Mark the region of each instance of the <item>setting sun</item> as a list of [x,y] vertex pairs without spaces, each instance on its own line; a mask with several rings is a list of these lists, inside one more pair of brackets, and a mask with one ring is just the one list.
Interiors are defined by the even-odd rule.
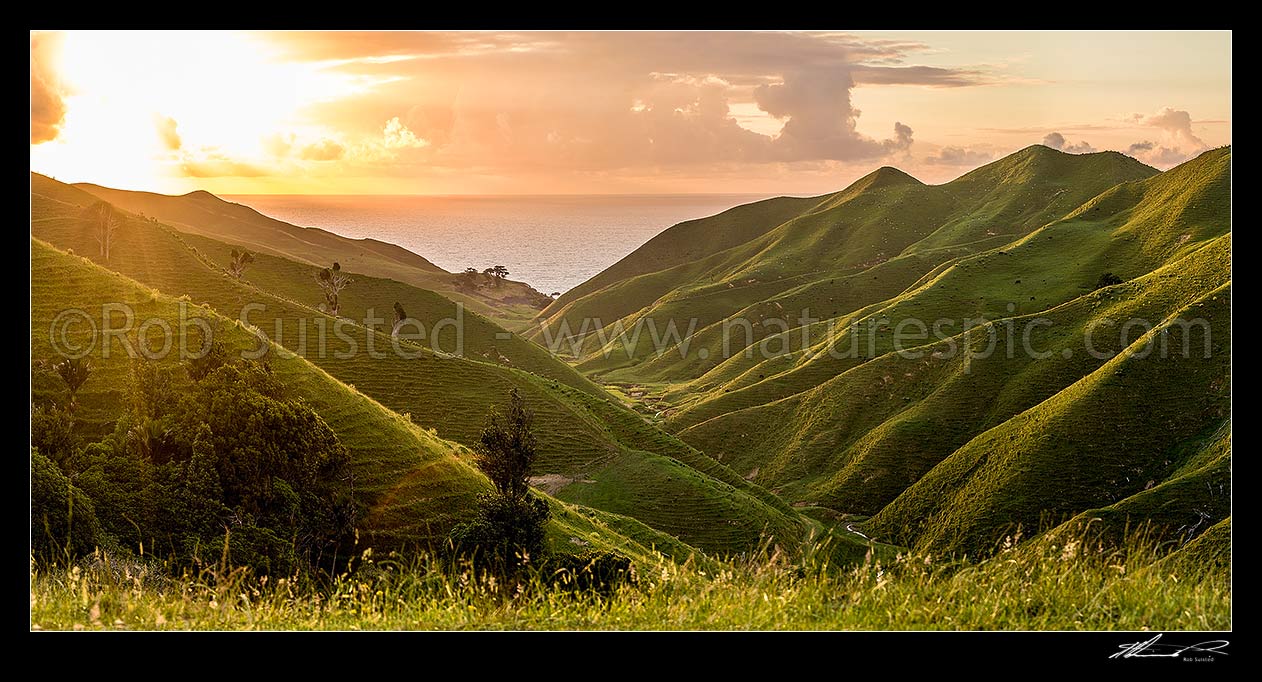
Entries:
[[32,147],[32,165],[56,176],[82,177],[113,186],[157,190],[187,188],[182,178],[226,176],[257,177],[274,173],[269,144],[327,140],[337,134],[302,116],[305,109],[316,103],[350,96],[366,87],[369,79],[332,71],[325,63],[285,61],[257,35],[219,32],[70,32],[57,36],[59,44],[52,50],[52,65],[65,91],[66,114],[60,135],[52,142]]

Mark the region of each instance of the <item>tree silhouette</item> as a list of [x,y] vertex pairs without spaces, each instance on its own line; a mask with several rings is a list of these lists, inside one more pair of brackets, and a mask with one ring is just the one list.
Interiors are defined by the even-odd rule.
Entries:
[[240,251],[233,249],[231,252],[231,259],[228,270],[234,278],[240,279],[247,265],[254,262],[254,256],[249,251],[244,249]]
[[490,479],[500,494],[515,500],[523,499],[528,491],[528,481],[536,453],[536,439],[532,431],[533,413],[527,409],[518,389],[511,390],[507,414],[503,415],[493,408],[489,416],[489,425],[485,428],[475,449],[477,465]]
[[92,227],[94,237],[98,244],[100,256],[109,261],[115,233],[122,226],[122,219],[112,205],[103,201],[98,201],[89,208],[89,221]]
[[480,273],[476,268],[468,267],[453,281],[458,287],[472,290],[476,290]]
[[70,396],[70,407],[73,411],[77,404],[77,392],[90,376],[92,369],[90,362],[85,358],[66,358],[54,366],[55,371],[62,379],[69,390]]
[[475,463],[492,482],[495,491],[479,497],[477,518],[454,528],[451,536],[454,545],[461,551],[473,553],[487,563],[483,565],[511,576],[524,565],[539,560],[544,551],[546,534],[545,525],[551,513],[546,501],[529,493],[529,477],[536,453],[536,440],[531,430],[533,416],[516,388],[512,390],[506,415],[492,408],[488,424],[475,448]]
[[506,266],[500,265],[497,265],[484,269],[482,273],[493,278],[496,287],[500,286],[502,282],[510,273]]
[[397,338],[401,326],[403,322],[408,317],[406,312],[399,302],[396,301],[393,305],[394,315],[394,322],[391,334],[392,338]]
[[341,267],[338,262],[334,262],[331,268],[324,268],[316,274],[317,282],[324,292],[328,313],[337,318],[340,310],[339,293],[354,281],[341,272]]

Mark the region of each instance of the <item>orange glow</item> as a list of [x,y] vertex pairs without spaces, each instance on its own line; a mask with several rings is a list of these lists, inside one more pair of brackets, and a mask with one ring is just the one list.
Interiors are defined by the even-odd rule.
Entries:
[[1118,150],[1161,168],[1231,140],[1231,34],[1227,32],[888,32],[851,34],[783,32],[644,33],[306,32],[282,33],[75,31],[32,35],[32,169],[68,181],[171,193],[203,189],[218,193],[487,194],[743,192],[809,194],[834,190],[881,165],[895,165],[928,182],[944,182],[987,161],[1045,139],[1061,141],[1066,151]]

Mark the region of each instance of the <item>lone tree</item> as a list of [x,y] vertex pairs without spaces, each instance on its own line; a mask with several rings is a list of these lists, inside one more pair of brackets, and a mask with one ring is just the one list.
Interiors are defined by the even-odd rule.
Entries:
[[334,262],[331,268],[324,268],[316,274],[316,280],[324,293],[329,314],[335,317],[339,315],[340,306],[338,294],[354,281],[341,272],[341,267],[338,262]]
[[228,269],[230,274],[236,279],[240,279],[247,265],[254,262],[254,256],[249,251],[244,249],[240,251],[233,249],[231,252],[231,260]]
[[496,265],[487,269],[486,272],[496,279],[496,286],[500,285],[501,281],[505,279],[510,273],[506,266],[502,265]]
[[109,261],[114,235],[122,224],[122,219],[112,205],[103,201],[97,201],[88,210],[88,220],[92,228],[93,236],[99,245],[99,255]]
[[408,317],[406,312],[399,302],[396,301],[393,305],[394,315],[394,321],[391,333],[392,338],[397,338],[402,324]]
[[494,491],[480,496],[477,515],[474,520],[456,527],[452,533],[453,544],[461,551],[474,554],[484,561],[486,567],[509,575],[542,556],[544,547],[545,525],[550,513],[547,503],[529,491],[529,477],[536,454],[536,440],[531,429],[533,413],[527,409],[519,391],[513,388],[506,414],[502,415],[492,407],[488,424],[475,447],[477,465],[493,484]]
[[90,362],[85,358],[67,358],[53,366],[56,372],[67,386],[70,394],[70,409],[73,410],[77,404],[76,400],[77,392],[90,376],[92,370]]

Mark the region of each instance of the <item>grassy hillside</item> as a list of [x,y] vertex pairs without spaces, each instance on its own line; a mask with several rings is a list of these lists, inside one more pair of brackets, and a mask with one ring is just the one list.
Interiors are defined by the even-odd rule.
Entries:
[[[355,493],[366,512],[360,524],[360,549],[394,550],[440,543],[454,524],[471,517],[475,496],[490,489],[489,481],[471,464],[472,453],[464,446],[443,439],[334,378],[306,360],[276,348],[269,358],[273,371],[327,422],[350,453],[355,477]],[[130,305],[137,317],[163,320],[175,330],[181,318],[201,318],[212,326],[217,340],[236,352],[256,348],[258,338],[242,325],[204,306],[190,305],[37,240],[31,240],[32,275],[31,350],[34,362],[59,359],[47,332],[60,312],[67,309],[98,310],[104,304]],[[657,552],[683,560],[698,552],[680,541],[628,518],[551,500],[554,512],[549,528],[550,540],[556,549],[572,551],[577,547],[616,550],[643,562],[656,561]],[[90,355],[93,372],[78,394],[79,412],[90,435],[100,435],[126,407],[119,397],[130,376],[132,359],[117,339],[108,353],[100,342]],[[33,398],[62,397],[66,388],[47,371],[33,372]],[[92,338],[77,327],[68,337],[78,344]],[[180,362],[175,356],[155,360],[172,368]],[[184,372],[174,372],[174,381],[187,382]]]
[[[948,351],[967,342],[962,334],[930,345],[907,344],[905,356],[892,352],[856,365],[819,385],[778,400],[724,414],[682,430],[681,436],[740,472],[759,470],[753,479],[778,490],[789,499],[804,499],[856,513],[873,514],[972,436],[1034,406],[1106,362],[1085,352],[1085,336],[1109,321],[1135,319],[1162,320],[1229,280],[1228,238],[1221,237],[1196,252],[1138,280],[1087,295],[1053,309],[1000,322],[1019,330],[1012,358],[1000,342],[998,353],[970,358]],[[1121,351],[1121,333],[1092,333],[1092,348],[1105,354]],[[1034,358],[1020,350],[1020,333],[1029,327],[1030,347],[1040,353],[1054,351],[1049,357]],[[1067,359],[1058,353],[1067,347],[1073,353]]]
[[[940,328],[948,335],[961,331],[966,320],[997,320],[1046,311],[1091,292],[1102,273],[1112,272],[1127,280],[1138,277],[1190,253],[1230,231],[1230,149],[1214,150],[1152,179],[1118,185],[1084,204],[1066,217],[1041,228],[1011,244],[952,261],[896,297],[814,325],[808,330],[792,329],[764,342],[771,353],[735,354],[695,380],[678,388],[668,397],[677,402],[689,400],[672,414],[668,424],[676,432],[725,413],[784,398],[818,385],[867,360],[892,351],[896,325],[905,320],[921,320],[927,327],[942,319],[948,322]],[[853,325],[858,325],[859,334],[845,333]],[[804,338],[812,353],[802,354]]]
[[819,201],[820,197],[810,198],[778,197],[732,208],[713,216],[680,223],[662,232],[631,253],[592,278],[565,293],[543,312],[543,316],[549,316],[574,301],[609,284],[638,275],[667,269],[743,243],[763,234]]
[[[881,539],[903,538],[932,551],[986,552],[1018,525],[1037,529],[1043,516],[1062,517],[1106,505],[1143,510],[1142,518],[1159,522],[1144,498],[1169,494],[1153,487],[1158,483],[1173,487],[1190,474],[1177,474],[1186,463],[1186,449],[1178,447],[1228,417],[1230,409],[1230,285],[1223,285],[1177,312],[1176,318],[1208,320],[1213,334],[1209,337],[1183,329],[1170,318],[1095,371],[1049,399],[971,440],[915,483],[873,518],[868,527]],[[1224,485],[1197,486],[1196,499],[1214,523],[1230,512]],[[1145,344],[1162,342],[1190,344],[1192,357],[1143,355]],[[1190,525],[1199,519],[1197,513],[1176,513],[1174,519]],[[1141,498],[1118,504],[1133,496]]]
[[[357,482],[356,491],[369,510],[364,529],[367,543],[387,548],[405,540],[433,540],[471,510],[474,495],[490,486],[468,462],[467,453],[458,445],[443,440],[338,381],[302,358],[275,354],[272,359],[273,368],[289,386],[321,415],[351,453]],[[58,359],[48,332],[59,312],[66,309],[99,310],[103,303],[118,303],[132,306],[137,316],[160,318],[177,327],[181,305],[187,306],[186,316],[204,318],[218,330],[216,338],[236,350],[256,347],[255,335],[212,310],[180,301],[96,265],[82,257],[65,254],[40,241],[31,240],[32,289],[31,330],[31,357],[37,361]],[[78,395],[80,417],[87,432],[102,435],[122,413],[121,390],[129,381],[131,358],[116,339],[107,355],[99,339],[90,357],[94,371]],[[65,387],[48,372],[36,372],[33,377],[34,398],[63,395]],[[70,337],[79,344],[93,341],[84,327],[75,327]],[[177,366],[177,357],[159,360],[165,366]]]
[[[434,352],[430,345],[399,344],[412,358],[395,354],[388,334],[343,322],[337,335],[334,320],[283,294],[300,295],[303,265],[263,256],[240,282],[225,274],[217,260],[228,247],[180,233],[160,223],[133,218],[120,230],[109,267],[172,295],[184,295],[232,318],[240,316],[246,304],[257,304],[246,316],[285,348],[298,352],[332,375],[420,424],[435,429],[439,437],[470,445],[479,437],[489,407],[502,403],[512,387],[521,390],[535,413],[540,445],[539,474],[547,477],[548,487],[562,500],[599,502],[604,511],[630,516],[699,548],[720,553],[750,550],[766,532],[791,547],[801,540],[811,524],[778,499],[706,456],[654,427],[541,350],[509,337],[507,341],[476,335],[479,321],[466,319],[465,358]],[[38,193],[33,198],[33,234],[101,261],[76,205]],[[398,295],[413,316],[427,309],[424,292],[402,291],[399,284],[363,277],[345,291],[350,305],[389,305]],[[438,349],[454,348],[454,329],[439,339]],[[375,293],[359,301],[351,294],[355,287]],[[324,346],[319,345],[319,325],[327,327]],[[380,357],[368,353],[370,342]],[[539,374],[522,370],[528,365]]]
[[[474,291],[455,285],[453,276],[422,257],[396,245],[373,239],[351,239],[317,228],[295,226],[266,216],[245,205],[226,201],[203,190],[177,196],[119,190],[82,182],[74,186],[87,194],[139,215],[155,218],[179,230],[308,265],[325,267],[336,260],[349,270],[367,275],[394,280],[437,292],[465,304],[469,309],[490,317],[517,322],[530,318],[538,312],[538,305],[550,303],[550,299],[524,283],[507,281],[496,287],[489,286]],[[32,172],[33,191],[44,194],[52,180]]]
[[[893,168],[881,168],[838,193],[826,195],[771,229],[732,228],[733,210],[724,221],[686,223],[658,235],[664,245],[695,235],[700,237],[686,259],[661,259],[661,245],[648,244],[625,260],[639,265],[603,273],[544,311],[553,337],[567,329],[579,337],[585,320],[599,319],[605,326],[619,320],[626,329],[650,320],[661,329],[672,320],[681,331],[694,326],[699,344],[682,357],[676,348],[654,359],[651,344],[641,342],[628,352],[627,344],[587,335],[582,338],[583,370],[616,381],[676,381],[699,376],[716,365],[720,322],[734,320],[751,322],[752,333],[730,335],[736,349],[766,337],[766,318],[785,319],[791,328],[804,311],[828,320],[890,297],[950,260],[1000,246],[1070,212],[1084,202],[1118,183],[1150,177],[1157,171],[1121,154],[1068,155],[1037,145],[995,162],[942,186],[928,186]],[[669,267],[643,272],[645,265],[659,262]],[[716,239],[710,235],[725,228],[733,237]],[[769,216],[755,213],[753,224],[764,225]],[[546,334],[537,331],[531,338],[542,342]],[[692,354],[703,346],[706,358]]]
[[[682,440],[797,505],[875,518],[858,526],[878,540],[938,552],[985,553],[1020,524],[1028,534],[1076,517],[1118,535],[1131,523],[1152,522],[1156,533],[1186,541],[1229,514],[1230,441],[1219,439],[1213,455],[1193,456],[1206,433],[1229,433],[1230,289],[1230,148],[1213,150],[1162,174],[1116,153],[1074,156],[1034,146],[934,188],[892,169],[879,170],[749,241],[670,268],[614,281],[561,306],[553,318],[611,310],[629,330],[636,321],[698,321],[687,354],[681,345],[660,355],[624,352],[624,340],[587,334],[579,368],[634,395]],[[1191,357],[1143,358],[1139,338],[1154,324],[1149,337],[1180,350],[1186,337]],[[1188,330],[1177,321],[1190,315],[1208,320]],[[1046,352],[1038,358],[1021,350],[1026,328],[1031,349]],[[1213,336],[1205,356],[1198,335],[1204,328]],[[986,354],[988,330],[996,330],[998,347]],[[1123,283],[1100,286],[1104,272],[1116,275]],[[796,321],[809,308],[813,321]]]

